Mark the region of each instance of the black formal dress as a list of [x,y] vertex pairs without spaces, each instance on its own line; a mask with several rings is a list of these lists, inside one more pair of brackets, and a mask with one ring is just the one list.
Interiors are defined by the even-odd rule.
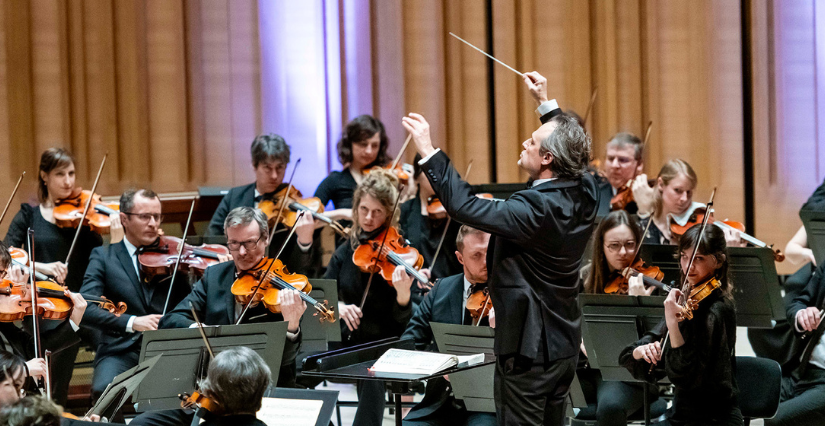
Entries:
[[341,171],[333,171],[320,183],[315,192],[314,196],[319,198],[325,207],[331,200],[335,209],[352,208],[353,198],[354,192],[357,187],[357,184],[349,169],[349,167]]
[[[809,343],[815,345],[822,345],[821,326],[818,333],[814,332],[805,340],[800,339],[803,334],[797,331],[796,315],[801,310],[811,307],[816,307],[822,311],[825,305],[825,264],[821,264],[814,272],[804,289],[799,292],[786,305],[787,322],[795,336],[791,346],[787,348],[791,362],[785,366],[791,373],[783,378],[780,407],[773,419],[765,419],[765,425],[789,425],[798,426],[821,425],[825,416],[825,371],[822,367],[822,360],[817,361],[818,366],[810,362],[812,354],[805,354],[804,350]],[[804,359],[799,361],[804,354]]]
[[[344,322],[340,321],[344,345],[350,346],[402,335],[412,313],[412,301],[405,306],[400,306],[396,300],[397,294],[395,289],[380,276],[377,272],[373,278],[363,310],[359,328],[350,333]],[[324,278],[335,279],[338,285],[339,300],[345,304],[360,305],[370,274],[361,272],[352,260],[354,250],[348,241],[338,247],[330,261]],[[357,386],[359,404],[355,417],[354,424],[370,426],[381,426],[385,402],[384,382],[378,381],[358,381]]]
[[[472,323],[464,304],[464,277],[463,273],[438,280],[436,284],[417,307],[401,339],[413,339],[417,350],[436,350],[430,325],[431,322],[468,325]],[[461,401],[457,401],[451,391],[449,382],[442,378],[428,380],[424,398],[404,417],[404,425],[412,426],[437,425],[497,425],[495,414],[468,412]],[[480,322],[479,326],[490,326],[486,317]]]
[[496,373],[496,399],[500,424],[540,423],[561,425],[564,417],[563,404],[574,375],[581,337],[580,328],[581,314],[578,304],[578,274],[582,256],[592,232],[599,201],[598,188],[593,176],[587,173],[576,179],[554,179],[515,193],[505,201],[492,202],[473,197],[470,185],[462,180],[443,152],[437,152],[421,166],[442,203],[454,219],[492,234],[487,256],[490,291],[497,316],[495,349],[498,359]]
[[[207,235],[225,235],[224,228],[224,221],[231,210],[238,207],[256,207],[257,203],[264,199],[270,199],[272,195],[286,188],[288,184],[282,184],[271,194],[263,194],[260,201],[255,199],[255,183],[232,188],[224,197],[213,215],[207,230]],[[302,250],[297,243],[297,235],[293,235],[285,246],[280,258],[287,267],[290,272],[298,273],[313,277],[318,275],[317,269],[320,265],[320,251],[310,249],[306,251]],[[288,235],[290,229],[278,223],[275,234],[269,247],[269,256],[273,257],[277,255]]]
[[661,340],[667,331],[664,319],[641,339],[625,348],[620,355],[619,362],[627,368],[635,378],[651,382],[666,375],[675,386],[673,403],[667,414],[667,423],[674,425],[743,425],[743,419],[737,403],[738,390],[735,378],[735,363],[736,319],[733,301],[723,297],[718,290],[700,302],[693,319],[679,323],[679,329],[685,341],[684,345],[672,349],[670,338],[663,349],[663,356],[654,372],[649,374],[650,364],[643,360],[638,361],[633,358],[633,351],[636,347]]
[[[99,330],[103,333],[95,355],[92,391],[94,396],[98,397],[115,376],[137,365],[141,346],[142,332],[127,332],[127,325],[132,316],[162,315],[169,289],[169,277],[156,277],[149,282],[143,277],[139,276],[135,264],[136,251],[134,256],[130,256],[125,240],[105,247],[99,247],[92,251],[81,292],[88,295],[106,297],[114,302],[124,302],[127,306],[126,312],[118,317],[94,304],[88,304],[82,324]],[[189,288],[186,274],[178,274],[170,299],[167,311],[188,294]]]
[[[401,205],[400,209],[399,228],[405,239],[409,241],[410,245],[418,250],[424,259],[424,268],[430,268],[432,279],[442,278],[462,273],[463,269],[455,254],[456,248],[456,238],[462,223],[451,220],[435,266],[432,262],[447,223],[447,219],[435,219],[421,215],[421,199],[417,196]],[[419,287],[414,285],[414,290]]]
[[[204,325],[235,325],[237,313],[241,311],[236,305],[236,298],[231,292],[231,287],[236,278],[236,270],[234,262],[229,261],[214,265],[206,269],[201,280],[196,282],[191,292],[173,310],[163,317],[159,325],[160,329],[177,328],[187,328],[195,323],[190,307],[190,302]],[[137,426],[160,426],[189,425],[193,416],[192,410],[163,410],[144,413],[133,419],[131,424]],[[288,337],[285,342],[284,351],[277,383],[277,387],[295,387],[296,371],[295,358],[301,343],[301,334],[299,330],[294,341]],[[262,303],[245,313],[241,324],[283,321],[283,315],[270,312]],[[249,423],[209,423],[213,424],[251,424]],[[224,421],[233,419],[227,417],[214,420]]]
[[[34,231],[35,259],[37,263],[65,262],[76,231],[72,228],[61,228],[43,218],[39,207],[28,204],[22,204],[20,209],[11,222],[4,241],[7,246],[28,249],[27,231],[30,227]],[[64,340],[77,343],[69,346],[57,343],[63,349],[59,351],[47,346],[43,347],[52,351],[52,361],[53,367],[52,382],[53,398],[58,404],[65,405],[67,398],[75,360],[80,346],[70,328],[62,328]],[[89,262],[90,253],[94,248],[102,245],[102,237],[88,228],[82,228],[70,260],[67,275],[64,283],[72,292],[77,292],[83,282],[83,276]],[[91,345],[97,337],[92,334],[83,334],[81,329],[81,334]],[[44,324],[43,331],[58,326],[54,322]]]

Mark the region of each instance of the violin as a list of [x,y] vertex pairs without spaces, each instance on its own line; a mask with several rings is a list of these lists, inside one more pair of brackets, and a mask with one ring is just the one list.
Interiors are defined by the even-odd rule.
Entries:
[[[418,271],[423,265],[424,260],[422,255],[414,248],[408,245],[395,227],[390,226],[373,239],[360,245],[353,254],[353,262],[363,272],[368,273],[379,272],[386,282],[392,285],[392,274],[397,266],[403,266],[408,274],[423,284],[429,286],[429,280]],[[382,253],[377,253],[385,240]]]
[[[181,401],[181,409],[190,409],[205,410],[210,414],[216,416],[221,416],[223,412],[223,409],[220,404],[213,399],[208,397],[197,391],[193,391],[191,395],[186,393],[180,394],[178,396]],[[202,412],[198,416],[203,418]]]
[[54,209],[53,213],[56,225],[62,228],[76,228],[80,223],[86,203],[91,196],[91,202],[89,210],[83,220],[83,224],[89,226],[93,232],[101,234],[109,234],[111,224],[110,215],[119,212],[119,203],[106,203],[102,202],[99,194],[94,194],[90,191],[77,187],[69,198],[57,200]]
[[[627,205],[635,201],[631,187],[632,181],[631,181],[617,189],[616,194],[611,198],[610,205],[610,211],[618,210],[626,209]],[[648,185],[653,188],[657,181],[655,180],[648,180]]]
[[711,295],[714,290],[720,288],[721,283],[714,277],[700,284],[693,286],[680,312],[676,313],[677,320],[680,322],[685,320],[689,320],[693,318],[693,312],[698,308],[699,302]]
[[[265,213],[269,221],[270,229],[276,227],[277,223],[281,223],[290,228],[294,226],[297,220],[298,214],[296,211],[289,209],[281,209],[284,197],[287,196],[286,204],[290,205],[295,203],[304,207],[303,210],[307,210],[318,214],[323,213],[324,207],[320,199],[316,197],[306,198],[302,198],[301,191],[291,186],[289,186],[277,192],[271,200],[267,199],[263,200],[259,203],[257,208]],[[287,189],[290,189],[289,194],[287,194]],[[280,217],[277,217],[280,211]]]
[[[25,316],[34,315],[47,320],[64,320],[69,316],[73,307],[72,301],[64,293],[64,287],[51,281],[37,281],[37,309],[32,309],[31,284],[16,284],[7,279],[0,282],[0,295],[5,296],[2,303],[3,307],[0,311],[0,322],[12,322],[22,320]],[[127,308],[126,304],[122,302],[115,304],[104,297],[98,297],[83,295],[84,299],[91,303],[99,304],[104,309],[119,317]]]
[[[741,239],[757,247],[768,248],[773,251],[775,261],[781,262],[786,258],[780,249],[774,249],[773,246],[761,241],[746,233],[744,224],[736,221],[721,221],[713,219],[713,212],[711,209],[711,214],[707,221],[720,228],[729,230],[734,229],[739,231]],[[679,225],[675,220],[671,220],[670,228],[672,234],[679,237],[685,233],[688,229],[697,224],[701,224],[707,211],[706,207],[702,205],[693,206],[683,215],[688,217],[687,222],[683,225]]]
[[473,325],[477,326],[483,318],[487,317],[492,306],[492,300],[487,287],[474,291],[468,298],[465,307],[469,312],[473,320]]
[[[442,219],[447,217],[447,212],[440,200],[435,196],[429,196],[428,199],[427,212],[429,217],[435,219]],[[483,199],[493,199],[493,195],[489,193],[480,193],[475,196]]]
[[644,284],[648,286],[655,286],[667,292],[670,292],[670,286],[661,282],[664,277],[664,273],[658,267],[652,266],[648,266],[640,257],[635,262],[622,270],[620,274],[605,286],[604,291],[607,294],[628,294],[629,278],[633,276],[642,275]]
[[342,226],[339,222],[333,220],[327,216],[312,210],[311,208],[297,202],[293,202],[288,205],[289,210],[292,212],[297,213],[301,211],[305,211],[313,216],[314,219],[319,220],[330,226],[331,229],[343,237],[348,237],[351,228]]
[[199,246],[193,246],[185,243],[179,251],[181,239],[176,237],[161,235],[156,246],[143,247],[138,257],[141,269],[149,282],[153,277],[170,275],[179,256],[181,260],[178,267],[181,272],[187,273],[191,270],[195,270],[195,275],[200,277],[207,267],[220,262],[218,255],[230,255],[227,247],[215,244],[206,244]]
[[255,269],[243,273],[236,279],[231,288],[232,293],[240,304],[247,305],[251,298],[253,303],[260,302],[269,310],[274,313],[282,313],[278,299],[279,291],[285,289],[298,290],[301,298],[316,309],[315,315],[319,317],[320,322],[335,322],[334,314],[327,301],[322,303],[309,296],[312,287],[306,276],[289,272],[280,260],[264,258]]

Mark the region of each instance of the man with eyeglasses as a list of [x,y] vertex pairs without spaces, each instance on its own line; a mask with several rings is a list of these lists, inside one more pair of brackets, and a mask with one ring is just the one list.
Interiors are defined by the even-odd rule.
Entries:
[[[102,336],[95,355],[92,389],[93,397],[99,397],[114,377],[138,364],[142,332],[148,330],[156,330],[165,306],[170,283],[169,277],[156,277],[148,281],[141,271],[138,256],[143,248],[154,246],[159,238],[159,228],[162,218],[160,201],[156,193],[148,189],[130,189],[123,193],[120,199],[120,217],[124,230],[124,239],[118,243],[96,248],[92,252],[81,289],[81,293],[96,296],[105,296],[113,301],[127,303],[127,312],[119,317],[97,306],[90,306],[84,317],[84,324],[102,331]],[[168,306],[169,310],[189,293],[189,286],[185,274],[177,274]]]

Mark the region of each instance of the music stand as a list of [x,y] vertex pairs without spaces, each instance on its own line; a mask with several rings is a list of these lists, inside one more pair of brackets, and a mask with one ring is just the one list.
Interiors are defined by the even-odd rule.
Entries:
[[808,246],[812,250],[817,263],[820,264],[825,256],[825,211],[807,210],[800,210],[800,217],[806,230]]
[[[156,366],[135,392],[133,397],[138,412],[147,411],[180,408],[179,394],[192,392],[200,378],[199,372],[206,370],[209,360],[200,331],[194,327],[188,329],[167,329],[144,332],[140,356],[140,361],[160,354],[164,354],[164,362]],[[209,339],[210,344],[216,354],[225,349],[238,346],[246,346],[256,351],[271,369],[273,383],[277,383],[278,375],[281,366],[288,323],[282,321],[278,322],[204,327],[203,331]]]
[[[773,328],[775,321],[785,319],[785,308],[781,293],[781,286],[779,282],[772,250],[767,248],[747,247],[730,247],[728,250],[730,267],[729,271],[734,287],[734,299],[736,303],[737,325],[750,328]],[[676,256],[677,247],[670,245],[642,245],[640,255],[648,264],[658,266],[665,274],[664,283],[675,283],[677,288],[681,285],[679,274],[679,262]]]
[[[481,353],[494,357],[494,329],[487,326],[477,326],[450,324],[431,322],[430,324],[439,352],[456,355],[471,355]],[[491,364],[486,366],[450,375],[450,384],[456,399],[464,400],[465,408],[469,411],[495,413],[494,386],[493,382],[495,365]]]
[[335,404],[338,398],[339,391],[325,390],[299,389],[293,388],[277,388],[270,386],[264,394],[265,398],[291,399],[294,400],[319,400],[323,401],[323,405],[314,426],[328,426],[335,409]]
[[136,366],[116,376],[110,384],[106,388],[93,407],[89,410],[88,414],[95,414],[103,417],[112,418],[133,393],[153,368],[162,355],[159,354],[140,363]]
[[[303,359],[302,355],[327,351],[327,342],[341,342],[341,328],[337,321],[333,323],[326,322],[322,323],[318,321],[318,317],[314,315],[317,311],[313,307],[308,306],[303,316],[301,324],[302,338],[301,350],[297,359]],[[316,279],[314,278],[309,280],[313,290],[308,295],[321,302],[327,301],[329,306],[337,311],[338,303],[338,296],[337,281],[330,279]]]
[[414,340],[383,339],[378,341],[315,355],[305,358],[303,368],[303,375],[322,379],[369,380],[383,381],[388,384],[394,399],[396,425],[402,425],[401,395],[408,393],[413,386],[419,382],[476,368],[495,363],[495,358],[491,356],[485,356],[484,362],[470,366],[452,367],[430,375],[381,372],[374,372],[369,369],[382,354],[392,348],[414,350]]

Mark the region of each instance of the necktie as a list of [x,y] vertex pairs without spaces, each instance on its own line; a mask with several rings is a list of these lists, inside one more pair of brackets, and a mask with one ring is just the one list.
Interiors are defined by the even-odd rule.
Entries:
[[275,191],[264,194],[260,194],[255,197],[254,198],[254,203],[258,203],[264,200],[274,200],[275,198],[276,191]]

